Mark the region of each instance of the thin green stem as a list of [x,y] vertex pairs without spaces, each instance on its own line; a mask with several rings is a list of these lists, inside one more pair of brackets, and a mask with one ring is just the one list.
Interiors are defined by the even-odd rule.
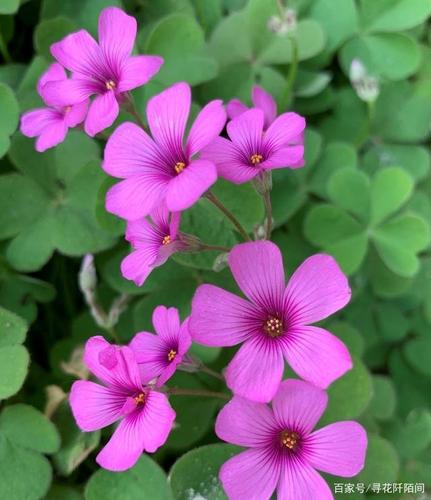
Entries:
[[215,251],[226,252],[230,252],[231,248],[222,246],[215,245],[211,245],[203,244],[203,242],[200,246],[200,250],[207,251]]
[[234,225],[245,241],[252,241],[248,234],[244,228],[238,220],[233,214],[212,192],[208,191],[205,196],[206,196],[208,200],[216,206]]
[[172,388],[171,388],[169,388],[165,391],[170,395],[194,396],[212,397],[221,399],[226,400],[230,400],[230,395],[224,393],[212,391],[197,389]]
[[128,113],[134,117],[138,125],[146,131],[148,131],[148,127],[147,126],[141,118],[136,108],[136,106],[133,97],[129,94],[127,94],[125,103],[124,108]]
[[269,191],[265,191],[262,195],[266,213],[266,218],[265,239],[269,240],[271,236],[272,228],[272,206],[271,202],[270,193]]
[[219,373],[204,365],[201,365],[200,367],[200,371],[220,380],[224,382],[225,380],[223,376]]
[[288,107],[291,101],[298,68],[298,45],[296,40],[292,35],[289,38],[291,44],[292,50],[292,59],[287,76],[287,83],[281,101],[281,111],[285,111]]
[[11,63],[12,61],[12,59],[7,47],[7,45],[4,39],[3,35],[0,30],[0,52],[6,64],[7,63]]
[[121,341],[114,327],[109,327],[111,328],[107,328],[106,330],[116,343],[121,344]]

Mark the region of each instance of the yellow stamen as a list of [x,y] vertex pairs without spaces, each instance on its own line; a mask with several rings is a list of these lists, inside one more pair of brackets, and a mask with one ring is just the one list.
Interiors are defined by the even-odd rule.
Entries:
[[186,164],[185,163],[180,161],[181,162],[177,162],[174,167],[176,173],[178,174],[182,172],[186,166]]
[[162,245],[167,245],[171,243],[171,239],[170,235],[167,235],[166,237],[165,235],[162,241]]
[[261,154],[252,154],[250,158],[251,163],[254,165],[258,164],[262,161],[263,157]]
[[105,85],[107,90],[114,90],[116,87],[116,85],[114,81],[112,80],[110,80],[105,83]]
[[270,316],[265,323],[263,328],[266,333],[271,337],[277,337],[283,334],[283,323],[280,319]]
[[64,110],[65,115],[66,114],[70,112],[72,108],[71,106],[67,106]]
[[168,354],[168,361],[171,361],[176,357],[177,353],[175,350],[171,349]]
[[298,433],[291,431],[286,430],[281,433],[280,440],[281,440],[281,444],[289,449],[295,451],[298,446],[298,444],[300,437]]
[[144,393],[140,393],[140,394],[134,397],[134,398],[136,405],[144,404],[145,402],[145,395]]

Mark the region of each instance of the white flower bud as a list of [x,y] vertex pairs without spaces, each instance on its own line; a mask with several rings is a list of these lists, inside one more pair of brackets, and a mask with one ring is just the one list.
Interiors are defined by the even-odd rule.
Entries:
[[296,11],[292,9],[286,9],[284,12],[282,17],[276,16],[275,15],[270,18],[267,25],[268,29],[274,33],[280,36],[285,36],[295,31],[297,27],[297,18]]
[[374,102],[377,98],[380,92],[379,82],[376,78],[368,74],[367,70],[360,60],[354,59],[351,64],[349,75],[350,81],[358,96],[362,100],[366,102]]

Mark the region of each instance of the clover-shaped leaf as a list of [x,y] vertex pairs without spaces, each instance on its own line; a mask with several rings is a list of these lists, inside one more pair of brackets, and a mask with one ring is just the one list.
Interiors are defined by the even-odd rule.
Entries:
[[0,107],[1,111],[0,116],[0,158],[8,151],[10,144],[10,140],[9,138],[16,128],[18,123],[19,113],[19,109],[17,101],[13,92],[7,85],[0,83]]

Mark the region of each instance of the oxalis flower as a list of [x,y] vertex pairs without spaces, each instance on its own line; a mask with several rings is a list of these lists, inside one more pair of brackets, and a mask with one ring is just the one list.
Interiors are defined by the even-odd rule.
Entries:
[[115,471],[125,470],[133,466],[144,451],[154,452],[165,443],[173,424],[175,413],[171,407],[166,396],[142,384],[139,368],[133,351],[128,347],[121,347],[110,344],[100,336],[89,338],[85,346],[84,361],[91,373],[101,381],[103,385],[89,381],[77,381],[71,386],[70,403],[74,417],[80,429],[87,432],[100,429],[120,420],[120,424],[109,441],[97,456],[96,461],[104,468]]
[[157,306],[153,313],[152,320],[156,335],[148,332],[141,332],[135,335],[130,344],[131,348],[134,352],[141,371],[142,380],[149,382],[158,377],[157,386],[163,385],[174,373],[179,364],[183,361],[185,355],[190,347],[192,342],[188,327],[188,317],[181,325],[178,310],[175,308],[167,308],[164,306]]
[[185,83],[177,83],[150,99],[147,106],[147,114],[148,124],[153,138],[149,137],[143,129],[132,123],[125,123],[119,126],[109,139],[105,148],[103,167],[108,174],[125,179],[111,188],[106,197],[106,210],[128,220],[135,220],[147,215],[164,201],[168,210],[172,212],[181,211],[191,207],[217,179],[216,167],[212,161],[193,158],[199,151],[217,137],[223,128],[226,120],[226,116],[221,100],[210,101],[200,112],[191,128],[185,146],[183,140],[191,103],[191,87]]
[[23,114],[21,118],[21,125],[20,129],[23,135],[30,137],[37,137],[36,144],[36,151],[42,152],[63,142],[69,129],[74,127],[84,121],[87,112],[88,104],[88,100],[73,105],[69,102],[65,101],[65,105],[61,106],[56,106],[55,101],[51,101],[49,95],[46,91],[46,86],[48,82],[63,82],[68,81],[66,73],[63,67],[57,63],[53,63],[41,77],[38,82],[37,89],[40,96],[47,107],[32,110]]
[[303,144],[297,144],[298,140],[305,128],[305,119],[296,113],[290,112],[281,114],[266,128],[268,122],[273,116],[274,111],[271,105],[271,112],[266,102],[265,110],[255,107],[240,113],[227,124],[227,132],[230,139],[218,137],[202,151],[201,158],[213,160],[217,167],[218,175],[236,184],[241,184],[250,180],[268,170],[283,168],[297,168],[303,166],[304,149]]
[[159,70],[163,62],[163,58],[156,56],[131,56],[136,36],[137,28],[136,20],[117,7],[107,7],[100,13],[98,30],[99,38],[99,45],[85,29],[71,34],[51,46],[51,53],[56,60],[73,73],[73,79],[61,82],[54,82],[48,85],[46,91],[52,101],[59,105],[64,105],[80,102],[92,95],[97,95],[90,107],[85,123],[85,132],[92,136],[112,125],[119,113],[119,103],[123,102],[125,93],[148,82]]
[[232,399],[220,412],[217,418],[215,429],[219,438],[233,444],[250,448],[228,460],[221,468],[219,477],[230,500],[269,500],[276,489],[278,500],[329,500],[334,498],[328,485],[316,470],[344,477],[353,477],[363,469],[367,444],[367,437],[364,428],[354,421],[344,421],[331,424],[313,432],[314,428],[327,406],[327,394],[322,390],[303,381],[290,379],[281,384],[272,402],[272,408],[265,404],[252,402],[237,396]]
[[269,402],[276,392],[281,381],[284,369],[284,358],[300,377],[320,387],[324,388],[351,368],[352,363],[348,350],[339,339],[324,329],[307,325],[325,318],[347,304],[351,294],[347,280],[333,258],[328,255],[318,254],[307,259],[295,272],[286,286],[281,253],[276,245],[268,241],[257,241],[238,245],[231,250],[228,260],[231,271],[239,287],[249,300],[241,298],[216,286],[206,284],[199,287],[193,299],[190,329],[194,341],[209,346],[231,346],[243,343],[225,371],[227,384],[235,394],[260,402]]
[[149,221],[145,218],[134,221],[129,221],[127,225],[126,238],[132,245],[133,252],[123,259],[121,266],[122,275],[127,279],[134,281],[137,286],[141,286],[154,268],[164,264],[171,255],[187,246],[179,237],[178,230],[181,216],[179,212],[173,213],[168,212],[167,207],[163,204],[150,214]]

